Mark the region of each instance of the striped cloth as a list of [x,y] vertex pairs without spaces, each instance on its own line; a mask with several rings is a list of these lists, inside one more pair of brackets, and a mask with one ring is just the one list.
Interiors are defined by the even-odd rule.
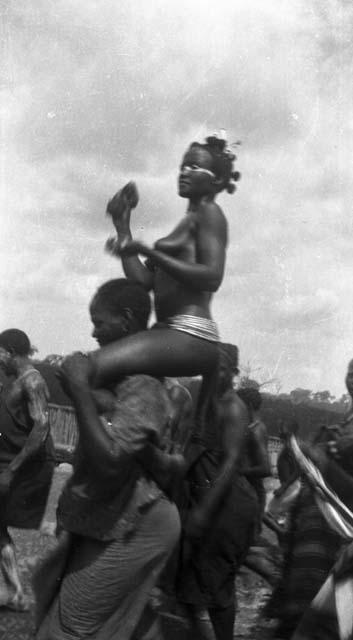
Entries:
[[[335,565],[304,615],[294,635],[292,640],[353,640],[353,634],[353,514],[326,483],[319,469],[302,452],[294,436],[292,436],[291,441],[292,450],[300,468],[314,489],[316,502],[329,526],[340,535],[342,539],[351,543],[343,552],[346,556],[345,564],[340,558],[340,576],[335,576]],[[342,576],[342,565],[346,564],[345,571]]]
[[[74,537],[67,566],[63,565],[64,573],[59,592],[54,601],[36,636],[36,640],[81,640],[86,637],[92,640],[137,640],[136,627],[143,627],[143,614],[153,588],[166,562],[177,543],[180,531],[180,523],[176,506],[163,498],[150,507],[140,520],[138,528],[129,537],[122,533],[109,543],[87,537]],[[38,596],[42,590],[46,593],[46,585],[42,579]]]
[[353,540],[353,514],[337,495],[326,483],[321,473],[314,463],[303,454],[294,435],[292,435],[290,441],[291,447],[296,460],[301,470],[305,475],[310,484],[314,488],[316,502],[321,511],[331,528],[339,534],[344,540],[349,541]]

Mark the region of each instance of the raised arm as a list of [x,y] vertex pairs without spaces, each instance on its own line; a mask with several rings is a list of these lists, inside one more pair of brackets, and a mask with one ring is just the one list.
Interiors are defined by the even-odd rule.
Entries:
[[121,197],[115,196],[108,204],[108,211],[112,218],[114,226],[117,232],[117,239],[110,237],[106,244],[106,250],[113,255],[121,258],[124,272],[127,277],[141,284],[149,290],[153,287],[153,273],[142,263],[137,254],[133,255],[124,255],[121,251],[122,246],[132,243],[132,236],[130,224],[131,208],[127,200]]
[[199,221],[196,232],[196,263],[190,263],[173,257],[159,250],[150,248],[142,243],[133,241],[126,244],[120,251],[122,258],[139,254],[146,256],[155,265],[159,267],[175,279],[190,287],[203,291],[215,292],[222,282],[225,263],[225,253],[227,242],[227,226],[226,219],[217,204],[207,202],[202,205],[202,210],[199,214]]

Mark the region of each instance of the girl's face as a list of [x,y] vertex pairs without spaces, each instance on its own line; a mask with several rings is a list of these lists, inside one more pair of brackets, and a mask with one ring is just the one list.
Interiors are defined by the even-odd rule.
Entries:
[[216,177],[213,171],[213,160],[211,154],[205,149],[201,147],[194,147],[187,152],[183,158],[180,170],[178,182],[178,192],[181,197],[191,199],[195,199],[214,194]]

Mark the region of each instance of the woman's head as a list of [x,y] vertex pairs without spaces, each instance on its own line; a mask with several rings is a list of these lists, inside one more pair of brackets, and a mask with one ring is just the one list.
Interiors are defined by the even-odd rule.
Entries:
[[26,333],[18,329],[13,328],[3,331],[0,335],[0,346],[7,351],[13,356],[28,356],[32,354],[33,350],[29,339]]
[[262,402],[262,398],[260,393],[257,388],[251,387],[244,387],[237,390],[237,394],[243,401],[250,411],[257,411],[260,409]]
[[90,306],[90,313],[94,329],[92,334],[101,347],[113,341],[146,328],[151,309],[151,304],[148,292],[139,284],[125,278],[121,278],[108,281],[99,287],[92,300]]
[[218,387],[224,388],[232,385],[233,379],[239,372],[238,366],[239,362],[239,351],[237,346],[229,343],[218,343]]
[[23,357],[27,358],[32,354],[34,350],[26,333],[18,329],[13,328],[3,331],[0,335],[0,364],[7,372],[12,372],[13,363],[13,359],[17,357],[23,358]]
[[235,154],[230,151],[226,145],[226,141],[215,136],[209,136],[204,143],[193,142],[190,146],[183,159],[180,171],[179,182],[179,195],[190,198],[191,196],[201,197],[205,195],[214,195],[224,190],[229,193],[233,193],[236,187],[234,183],[240,179],[240,173],[233,170],[233,163],[236,159]]

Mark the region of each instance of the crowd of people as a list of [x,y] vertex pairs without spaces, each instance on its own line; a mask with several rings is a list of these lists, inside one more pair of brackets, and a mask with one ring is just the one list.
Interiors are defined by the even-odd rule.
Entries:
[[[131,182],[107,204],[118,237],[107,244],[110,252],[121,260],[125,276],[101,284],[90,302],[89,311],[99,349],[88,353],[75,352],[50,368],[75,411],[79,438],[73,461],[73,471],[60,496],[57,511],[56,544],[38,564],[33,577],[36,618],[35,640],[156,640],[166,637],[161,615],[150,597],[155,588],[171,594],[182,607],[194,637],[232,640],[236,615],[235,579],[242,565],[257,569],[249,553],[262,537],[264,523],[275,531],[284,557],[282,576],[265,611],[279,621],[273,637],[312,640],[316,638],[342,638],[342,626],[352,639],[350,624],[331,603],[336,583],[349,582],[353,554],[349,544],[352,491],[353,417],[351,413],[333,430],[322,430],[313,446],[301,445],[299,456],[291,427],[278,462],[280,486],[267,510],[264,478],[271,475],[266,428],[261,418],[261,395],[256,387],[235,389],[234,378],[238,373],[238,347],[221,342],[210,309],[212,295],[222,283],[227,249],[227,221],[215,198],[224,190],[232,193],[240,176],[233,168],[235,157],[222,136],[213,135],[203,143],[192,143],[181,161],[178,194],[188,202],[186,214],[171,234],[155,243],[153,249],[131,237],[130,212],[138,203],[137,189]],[[0,538],[1,568],[6,584],[5,606],[24,611],[29,606],[22,587],[9,527],[38,528],[44,514],[55,463],[48,409],[49,395],[45,370],[31,359],[31,344],[26,334],[16,328],[0,333]],[[324,509],[323,488],[317,500],[319,482],[335,495],[330,504],[337,520],[334,529]],[[184,383],[190,376],[200,376],[195,398]],[[346,385],[353,398],[353,363],[349,364]],[[152,292],[156,323],[149,329]],[[318,607],[314,599],[328,580]],[[206,625],[199,611],[207,612],[210,625]]]

